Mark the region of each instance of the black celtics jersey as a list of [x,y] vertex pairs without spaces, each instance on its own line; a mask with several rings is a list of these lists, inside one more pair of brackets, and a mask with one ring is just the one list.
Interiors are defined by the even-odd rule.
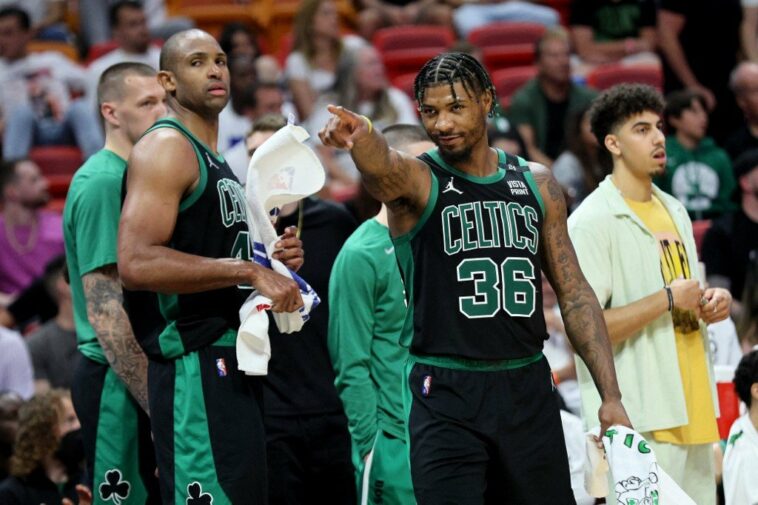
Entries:
[[413,354],[492,360],[524,358],[540,352],[547,334],[542,310],[541,273],[539,250],[540,233],[544,217],[544,206],[534,178],[523,160],[499,151],[498,172],[486,177],[474,177],[447,165],[435,148],[419,157],[431,167],[432,186],[428,203],[417,225],[407,234],[393,240],[405,286],[408,309],[403,335]]
[[[226,162],[195,137],[177,119],[167,118],[157,122],[148,132],[160,128],[173,128],[181,132],[192,144],[199,164],[199,185],[181,201],[175,227],[169,245],[172,249],[194,255],[212,258],[240,258],[249,259],[250,255],[244,191]],[[236,332],[239,325],[239,309],[251,291],[234,287],[190,294],[168,295],[151,292],[125,290],[125,305],[137,339],[149,357],[156,359],[166,358],[170,359],[211,344],[230,331]]]

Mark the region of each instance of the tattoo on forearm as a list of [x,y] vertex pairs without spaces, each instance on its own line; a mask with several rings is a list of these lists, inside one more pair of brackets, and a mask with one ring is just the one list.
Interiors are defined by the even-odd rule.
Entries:
[[110,266],[96,272],[83,276],[83,282],[89,320],[104,351],[107,361],[143,409],[148,413],[147,388],[147,358],[137,342],[123,306],[123,295],[115,266]]
[[562,189],[555,179],[551,176],[538,178],[541,187],[547,189],[546,205],[548,212],[555,213],[545,222],[541,247],[545,261],[545,272],[558,295],[567,335],[575,349],[587,366],[602,398],[619,395],[611,346],[602,310],[594,293],[582,273],[566,227],[566,208]]

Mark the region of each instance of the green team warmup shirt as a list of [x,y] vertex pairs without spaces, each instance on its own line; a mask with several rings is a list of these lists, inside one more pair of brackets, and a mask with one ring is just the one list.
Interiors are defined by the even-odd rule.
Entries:
[[403,286],[388,229],[373,218],[362,224],[346,241],[334,264],[329,285],[330,314],[329,319],[328,346],[336,375],[335,383],[344,405],[352,438],[361,456],[365,456],[371,450],[378,428],[402,440],[405,432],[401,390],[402,372],[408,350],[399,344],[406,311],[404,299]]
[[127,166],[127,162],[111,151],[103,149],[90,157],[76,173],[69,188],[63,215],[63,221],[65,248],[69,272],[75,322],[79,349],[84,356],[103,364],[108,363],[87,316],[87,309],[82,280],[82,276],[104,266],[117,263],[117,238],[121,207],[121,192],[122,178]]

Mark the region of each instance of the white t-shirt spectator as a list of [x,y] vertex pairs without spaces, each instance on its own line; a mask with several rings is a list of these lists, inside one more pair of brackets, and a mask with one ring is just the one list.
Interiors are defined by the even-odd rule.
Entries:
[[748,413],[735,420],[730,430],[723,462],[723,480],[726,505],[758,505],[758,447],[758,433],[751,421]]
[[716,323],[712,323],[707,326],[712,362],[714,366],[722,365],[736,368],[743,355],[741,350],[735,325],[730,317],[724,320]]
[[[319,94],[328,90],[334,85],[336,78],[335,72],[312,67],[306,58],[304,54],[299,51],[293,51],[288,56],[285,63],[285,79],[291,79],[304,80],[308,82],[313,90]],[[357,36],[351,35],[347,35],[342,38],[343,46],[343,50],[354,50],[366,44],[365,40]]]
[[227,151],[243,139],[250,130],[252,126],[252,120],[245,116],[236,113],[233,108],[230,100],[225,108],[220,112],[219,117],[218,142],[217,147],[219,152],[223,153]]
[[85,93],[87,89],[87,74],[84,68],[71,61],[60,53],[53,51],[46,51],[37,53],[30,53],[26,57],[14,62],[8,62],[0,79],[0,107],[5,111],[10,110],[14,105],[31,103],[35,106],[35,110],[39,108],[39,116],[66,112],[71,101],[71,93]]
[[33,372],[32,364],[28,348],[20,334],[0,326],[0,391],[13,391],[26,400],[32,397],[34,393]]

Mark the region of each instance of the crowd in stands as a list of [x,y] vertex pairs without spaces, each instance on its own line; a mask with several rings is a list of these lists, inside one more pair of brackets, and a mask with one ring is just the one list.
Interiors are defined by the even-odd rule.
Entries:
[[[754,426],[758,426],[758,219],[758,3],[754,0],[545,0],[541,1],[381,0],[301,0],[284,36],[272,41],[262,27],[240,20],[211,29],[181,12],[181,1],[0,0],[0,124],[2,161],[0,181],[0,479],[9,476],[10,487],[37,482],[41,500],[76,499],[82,459],[68,434],[77,430],[68,392],[78,356],[70,295],[66,277],[60,205],[73,172],[62,172],[38,153],[51,146],[72,146],[78,164],[103,146],[102,124],[97,106],[97,79],[112,64],[134,60],[158,68],[161,43],[171,34],[195,26],[211,30],[228,56],[231,100],[220,116],[218,149],[243,184],[251,153],[287,119],[306,127],[329,178],[322,193],[282,215],[282,226],[299,225],[307,258],[302,273],[326,299],[330,270],[343,243],[359,224],[377,213],[380,205],[365,192],[349,155],[321,145],[316,134],[328,119],[327,104],[341,105],[368,117],[379,131],[393,124],[420,124],[412,84],[413,67],[399,71],[402,52],[428,50],[411,46],[385,50],[376,42],[398,27],[433,26],[450,34],[449,44],[431,52],[453,49],[470,53],[485,63],[499,92],[500,105],[488,131],[491,144],[553,169],[571,212],[611,173],[611,161],[590,130],[588,109],[601,88],[598,72],[606,68],[631,70],[632,80],[651,74],[666,98],[665,117],[667,166],[654,183],[678,199],[690,214],[708,285],[729,289],[734,301],[731,318],[709,330],[714,364],[736,368],[735,384]],[[334,493],[353,488],[349,433],[326,344],[328,303],[323,304],[306,327],[308,349],[272,335],[273,355],[266,394],[272,476],[294,460],[311,461],[312,469],[303,469],[304,483],[321,471],[330,486],[313,492]],[[545,350],[569,415],[581,416],[577,373],[556,300],[545,281],[544,308],[549,335]],[[506,54],[527,53],[527,59],[498,65],[503,45],[488,47],[474,43],[477,32],[495,23],[506,34],[509,24],[538,26],[539,35]],[[735,485],[728,472],[753,457],[735,445],[736,429],[748,430],[742,417],[725,442],[724,488]],[[303,448],[326,442],[331,451],[291,453],[275,444],[294,425]],[[299,501],[291,482],[274,483],[283,504]],[[74,59],[55,49],[39,49],[41,40],[75,48]],[[319,434],[343,430],[343,438],[319,441]],[[343,504],[355,498],[346,490]]]

